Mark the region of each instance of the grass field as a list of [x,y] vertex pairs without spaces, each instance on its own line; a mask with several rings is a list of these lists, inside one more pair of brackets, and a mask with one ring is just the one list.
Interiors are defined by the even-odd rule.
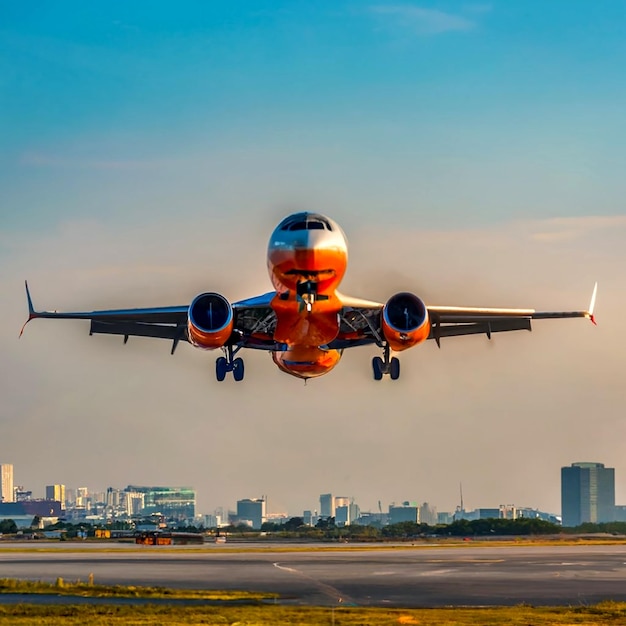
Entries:
[[54,583],[4,578],[0,580],[0,594],[19,594],[73,596],[101,598],[132,598],[149,599],[206,600],[223,602],[236,601],[246,601],[251,603],[276,599],[279,595],[270,593],[260,593],[244,591],[199,590],[158,587],[113,585],[99,585],[92,582],[68,582],[60,578]]
[[[63,602],[72,602],[71,597],[93,597],[94,604],[84,605],[60,604],[51,598],[51,604],[3,604],[0,595],[0,626],[52,625],[61,624],[72,626],[78,624],[139,626],[157,624],[185,625],[192,624],[225,624],[243,626],[275,625],[312,626],[327,624],[338,626],[377,626],[418,624],[424,626],[514,625],[530,626],[626,624],[626,603],[606,602],[591,606],[559,607],[532,607],[528,606],[504,607],[414,609],[394,609],[351,607],[297,607],[274,604],[275,595],[244,592],[168,589],[160,587],[116,586],[97,585],[81,582],[66,582],[59,578],[55,584],[11,579],[0,579],[0,593],[67,596]],[[138,604],[106,605],[96,603],[98,598],[130,598],[136,600]],[[167,600],[194,600],[194,605],[167,604]],[[203,599],[218,604],[206,605],[196,604]]]
[[176,625],[223,624],[242,626],[259,626],[263,625],[316,626],[324,625],[347,626],[390,626],[395,625],[448,626],[495,625],[531,626],[576,625],[585,626],[626,624],[626,603],[603,603],[598,605],[561,608],[504,607],[500,608],[454,608],[397,610],[352,608],[290,607],[274,606],[182,607],[145,605],[137,606],[66,606],[0,605],[0,626],[44,626],[61,624],[71,626],[82,624],[119,626],[123,625],[136,626],[160,624]]

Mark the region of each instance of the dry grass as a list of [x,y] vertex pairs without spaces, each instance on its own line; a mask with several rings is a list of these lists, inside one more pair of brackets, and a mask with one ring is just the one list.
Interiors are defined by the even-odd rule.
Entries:
[[8,594],[55,595],[106,598],[114,597],[121,598],[196,600],[205,600],[225,602],[236,601],[258,602],[264,600],[271,600],[277,598],[277,594],[242,591],[194,590],[157,587],[114,585],[98,585],[91,582],[86,583],[78,581],[74,582],[64,581],[61,577],[54,583],[4,578],[0,580],[0,594]]
[[525,606],[493,608],[455,608],[401,610],[352,608],[288,607],[269,605],[262,606],[180,607],[147,605],[133,606],[64,606],[0,605],[0,626],[44,626],[62,624],[70,626],[82,624],[119,626],[123,625],[140,626],[151,624],[186,625],[193,624],[222,624],[254,626],[268,625],[277,626],[319,626],[325,624],[339,626],[390,626],[418,624],[422,626],[464,626],[509,624],[515,626],[581,626],[626,624],[626,603],[609,602],[591,606],[559,608],[550,607],[536,608]]

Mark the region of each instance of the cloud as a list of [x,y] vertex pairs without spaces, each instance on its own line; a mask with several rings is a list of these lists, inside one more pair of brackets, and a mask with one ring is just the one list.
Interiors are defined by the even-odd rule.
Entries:
[[585,216],[573,218],[556,218],[547,220],[539,221],[535,224],[531,224],[532,233],[530,237],[536,241],[548,243],[570,240],[580,239],[587,235],[599,232],[610,231],[613,229],[623,229],[626,225],[626,216],[616,215],[618,216]]
[[477,25],[474,21],[460,15],[406,4],[400,5],[378,5],[370,7],[370,12],[375,15],[393,20],[395,24],[412,30],[419,35],[435,35],[448,32],[472,30]]

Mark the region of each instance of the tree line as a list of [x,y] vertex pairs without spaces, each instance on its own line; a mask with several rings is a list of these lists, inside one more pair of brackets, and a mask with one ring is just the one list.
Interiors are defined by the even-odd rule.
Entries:
[[[314,540],[351,540],[366,541],[389,540],[407,540],[428,537],[469,537],[547,535],[560,533],[573,534],[586,534],[601,533],[617,535],[626,535],[626,522],[586,523],[576,527],[569,528],[536,518],[520,518],[512,520],[495,518],[472,520],[461,519],[446,525],[431,525],[412,522],[402,522],[381,527],[357,525],[337,526],[333,517],[320,519],[315,527],[305,525],[302,517],[293,517],[282,523],[264,522],[260,531],[243,524],[233,525],[218,529],[207,529],[202,526],[181,526],[168,529],[201,533],[213,530],[221,534],[248,536],[255,536],[262,532],[275,538],[300,538]],[[127,522],[116,522],[105,526],[99,524],[60,522],[46,528],[46,530],[62,530],[69,539],[83,532],[92,535],[96,528],[133,530],[133,525]],[[0,520],[0,534],[15,534],[19,529],[13,519]],[[37,525],[33,519],[33,527]]]

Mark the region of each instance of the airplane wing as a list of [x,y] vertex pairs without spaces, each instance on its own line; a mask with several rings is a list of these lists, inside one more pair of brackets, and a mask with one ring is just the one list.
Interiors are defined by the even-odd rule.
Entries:
[[[588,318],[595,324],[594,311],[597,289],[596,282],[588,310],[570,311],[538,311],[533,309],[463,307],[427,305],[428,314],[431,324],[431,330],[428,339],[434,339],[439,346],[441,338],[466,335],[485,334],[490,338],[492,333],[522,330],[531,330],[531,320],[539,319]],[[330,346],[338,349],[374,343],[381,346],[385,343],[381,323],[381,314],[385,304],[347,297],[340,295],[343,306],[341,314],[341,327],[339,337]]]
[[[123,336],[125,344],[131,336],[147,337],[168,339],[173,342],[171,351],[172,355],[180,341],[188,341],[187,328],[189,304],[180,306],[145,308],[100,310],[75,312],[35,311],[27,281],[26,288],[29,316],[20,333],[21,336],[27,323],[34,319],[42,318],[55,319],[79,319],[90,320],[90,334],[106,334]],[[235,320],[235,330],[240,336],[237,346],[270,350],[274,345],[272,337],[275,324],[275,315],[269,304],[274,292],[232,304]]]
[[[33,319],[42,318],[91,320],[90,334],[106,334],[123,336],[125,344],[131,336],[162,338],[172,341],[172,355],[180,341],[188,341],[187,328],[189,305],[150,308],[120,309],[74,312],[35,311],[29,289],[26,283],[29,316],[20,333],[20,337],[27,323]],[[520,330],[531,330],[531,320],[580,317],[587,318],[595,323],[593,313],[597,289],[596,283],[589,308],[585,311],[537,311],[532,309],[482,308],[471,307],[427,306],[431,327],[429,339],[434,339],[439,346],[441,338],[464,335],[485,334],[490,338],[492,333]],[[373,344],[384,346],[385,340],[382,329],[382,312],[385,304],[337,294],[343,304],[339,315],[340,327],[338,337],[327,347],[337,349]],[[280,349],[273,338],[276,322],[276,316],[270,304],[275,292],[270,292],[263,295],[233,303],[234,331],[238,336],[234,344],[240,347],[268,350]]]

